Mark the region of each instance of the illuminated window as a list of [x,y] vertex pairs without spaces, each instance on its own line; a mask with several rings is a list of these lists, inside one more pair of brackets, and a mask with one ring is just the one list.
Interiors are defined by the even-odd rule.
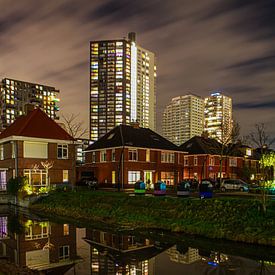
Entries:
[[0,145],[0,160],[4,160],[4,145]]
[[150,149],[146,149],[146,162],[150,162]]
[[69,171],[67,170],[63,170],[63,182],[68,182],[69,180]]
[[115,184],[116,182],[116,172],[114,171],[112,171],[112,184]]
[[135,184],[139,179],[140,181],[140,171],[128,171],[128,184]]
[[63,224],[63,235],[65,236],[69,235],[69,224]]

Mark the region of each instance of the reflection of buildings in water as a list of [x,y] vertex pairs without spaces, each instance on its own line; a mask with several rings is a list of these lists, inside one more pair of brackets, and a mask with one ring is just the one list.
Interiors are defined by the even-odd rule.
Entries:
[[153,274],[154,265],[154,261],[153,257],[165,250],[167,247],[163,248],[159,246],[158,247],[150,240],[129,235],[118,234],[114,234],[110,232],[105,232],[97,230],[87,230],[87,236],[85,240],[91,245],[91,266],[92,274],[120,274],[143,275]]
[[82,261],[76,264],[74,269],[71,269],[68,273],[67,271],[66,275],[73,275],[77,274],[78,275],[82,275],[91,274],[91,252],[90,245],[84,240],[86,236],[86,228],[76,228],[76,248],[77,254],[82,260]]
[[47,273],[60,271],[61,272],[65,271],[73,266],[77,257],[76,252],[76,233],[75,226],[64,224],[54,224],[47,221],[39,220],[23,219],[21,222],[21,228],[22,232],[19,232],[20,228],[17,226],[13,232],[9,230],[9,239],[3,241],[7,255],[10,261],[20,266],[26,266],[33,270],[42,271],[47,271]]
[[194,248],[189,247],[187,248],[179,247],[175,245],[166,251],[166,252],[169,256],[171,261],[179,263],[188,264],[190,264],[199,260],[201,260],[201,256],[199,254],[199,250]]

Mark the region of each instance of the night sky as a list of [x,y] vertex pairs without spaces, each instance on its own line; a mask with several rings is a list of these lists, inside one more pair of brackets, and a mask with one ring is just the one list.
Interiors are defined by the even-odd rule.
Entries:
[[220,90],[233,98],[234,118],[240,123],[243,134],[249,133],[255,123],[263,122],[267,124],[271,135],[275,136],[275,1],[263,0],[248,1],[244,0],[195,0],[137,0],[74,0],[0,0],[0,78],[7,77],[50,85],[60,89],[61,109],[63,114],[80,113],[80,118],[88,127],[89,107],[89,41],[94,40],[123,38],[130,31],[137,32],[137,43],[153,52],[157,55],[157,109],[158,129],[160,129],[161,115],[166,103],[173,97],[191,92],[204,97],[212,91]]

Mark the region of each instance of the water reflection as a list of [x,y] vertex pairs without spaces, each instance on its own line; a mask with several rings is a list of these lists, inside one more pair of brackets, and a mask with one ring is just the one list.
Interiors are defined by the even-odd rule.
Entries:
[[67,223],[55,223],[30,213],[4,207],[0,207],[0,273],[9,274],[96,274],[100,275],[117,274],[141,275],[204,274],[275,274],[275,267],[274,263],[275,255],[272,249],[267,249],[272,252],[263,257],[261,251],[248,257],[240,250],[236,249],[227,254],[228,248],[223,247],[217,251],[207,248],[210,246],[189,243],[185,241],[176,241],[172,238],[160,236],[156,234],[138,234],[131,232],[116,232],[112,230],[86,229]]

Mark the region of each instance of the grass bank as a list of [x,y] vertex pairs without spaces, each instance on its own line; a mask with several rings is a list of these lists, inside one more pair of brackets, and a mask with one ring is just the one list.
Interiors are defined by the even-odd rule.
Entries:
[[137,196],[133,197],[123,193],[107,192],[100,191],[94,192],[82,191],[72,192],[60,192],[52,193],[47,197],[43,198],[31,206],[32,209],[42,211],[49,214],[68,217],[84,221],[89,221],[94,222],[99,221],[114,226],[126,228],[150,228],[168,230],[175,232],[181,232],[203,236],[210,238],[220,238],[229,240],[270,245],[275,246],[275,202],[270,202],[265,215],[261,212],[261,205],[259,201],[246,199],[222,198],[204,200],[196,199],[187,199],[163,197],[151,197]]

